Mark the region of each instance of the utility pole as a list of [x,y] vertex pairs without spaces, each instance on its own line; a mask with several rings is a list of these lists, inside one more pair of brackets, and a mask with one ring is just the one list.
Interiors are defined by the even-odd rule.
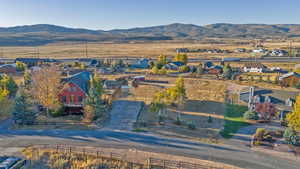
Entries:
[[86,45],[88,45],[86,40],[85,45],[85,55],[87,59],[88,57],[88,46]]
[[3,48],[1,48],[0,53],[0,57],[3,58],[4,58],[4,55]]
[[292,42],[293,43],[291,39],[289,42],[289,57],[292,57],[292,44],[293,46]]

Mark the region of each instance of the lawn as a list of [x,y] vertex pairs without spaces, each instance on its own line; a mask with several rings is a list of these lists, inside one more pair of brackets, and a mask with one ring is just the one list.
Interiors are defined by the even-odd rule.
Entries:
[[250,124],[243,118],[243,115],[246,110],[247,112],[247,107],[245,106],[237,105],[233,105],[227,104],[226,106],[226,110],[224,116],[225,121],[224,125],[224,129],[219,133],[225,138],[231,138],[239,129],[248,125]]

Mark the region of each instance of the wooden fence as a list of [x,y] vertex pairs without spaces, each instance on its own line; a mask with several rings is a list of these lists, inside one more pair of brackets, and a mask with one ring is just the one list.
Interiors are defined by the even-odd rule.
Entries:
[[163,169],[221,169],[221,167],[214,167],[208,166],[208,164],[202,165],[204,164],[198,164],[181,161],[168,160],[164,159],[150,157],[149,159],[143,162],[133,162],[132,159],[127,158],[126,154],[122,154],[111,152],[104,151],[100,148],[94,148],[82,147],[63,145],[40,145],[36,146],[32,146],[32,148],[41,149],[49,149],[54,150],[58,152],[80,153],[88,155],[96,155],[96,157],[100,159],[104,159],[112,161],[116,161],[125,162],[129,164],[130,164],[131,168],[133,168],[133,166],[139,166],[139,168],[152,169],[158,169],[156,168]]

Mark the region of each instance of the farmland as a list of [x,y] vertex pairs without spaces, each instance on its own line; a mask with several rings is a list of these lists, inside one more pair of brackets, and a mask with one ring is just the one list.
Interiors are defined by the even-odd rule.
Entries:
[[[233,51],[237,48],[254,49],[250,44],[244,45],[240,45],[238,40],[227,40],[220,44],[216,44],[205,42],[178,42],[174,41],[166,42],[150,42],[128,43],[88,43],[87,45],[84,43],[56,43],[40,46],[26,46],[24,47],[20,46],[0,47],[0,57],[10,58],[25,57],[57,58],[75,58],[98,57],[137,57],[156,58],[159,54],[164,54],[168,56],[174,56],[176,53],[176,48],[203,49],[216,49],[229,50]],[[248,53],[188,53],[190,58],[211,58],[234,57],[247,57],[252,56]],[[288,48],[288,42],[268,42],[264,44],[266,49],[283,48]],[[300,43],[295,42],[293,47],[300,47]]]

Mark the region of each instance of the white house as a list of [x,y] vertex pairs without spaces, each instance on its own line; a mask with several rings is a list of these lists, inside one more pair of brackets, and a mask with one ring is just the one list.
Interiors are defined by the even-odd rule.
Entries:
[[243,68],[244,72],[250,72],[261,73],[266,71],[267,69],[268,68],[264,65],[260,63],[246,63]]

